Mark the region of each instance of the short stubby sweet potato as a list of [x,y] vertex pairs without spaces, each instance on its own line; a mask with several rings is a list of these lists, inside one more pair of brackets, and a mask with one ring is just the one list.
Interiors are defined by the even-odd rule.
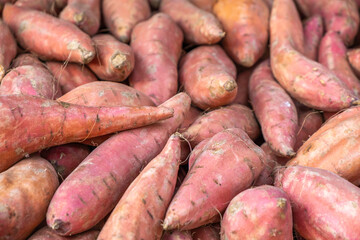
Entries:
[[4,76],[6,71],[9,67],[11,62],[16,55],[17,51],[17,45],[15,40],[8,26],[0,19],[0,82],[3,77]]
[[44,63],[40,61],[36,55],[29,53],[25,53],[18,55],[11,63],[11,67],[14,68],[21,66],[28,65],[35,65],[40,67],[44,67],[45,65]]
[[260,129],[253,112],[250,108],[239,104],[233,104],[209,112],[196,119],[194,123],[189,126],[187,130],[183,132],[183,136],[188,139],[193,147],[205,139],[213,136],[219,132],[229,128],[240,128],[245,131],[252,140],[254,140],[258,137],[260,133]]
[[242,191],[251,186],[263,169],[266,157],[265,152],[252,141],[244,131],[238,128],[232,128],[223,131],[213,136],[207,143],[203,150],[194,161],[181,185],[170,204],[163,225],[164,230],[179,229],[186,230],[196,228],[209,223],[217,222],[219,219],[219,214],[223,212],[232,198]]
[[46,210],[55,191],[59,184],[57,175],[51,164],[37,155],[16,164],[5,172],[0,173],[0,232],[0,239],[8,240],[19,240],[26,239],[32,232],[44,219],[46,214]]
[[188,0],[162,0],[161,2],[160,11],[167,14],[180,26],[184,33],[184,37],[186,42],[198,45],[207,44],[215,44],[219,42],[225,35],[221,24],[217,18],[211,13],[201,9],[197,7]]
[[337,33],[342,39],[346,46],[351,46],[358,31],[359,27],[359,15],[357,6],[354,0],[296,0],[298,5],[301,10],[307,17],[315,15],[321,15],[324,20],[326,31],[333,31]]
[[323,35],[324,29],[322,19],[320,15],[315,15],[311,17],[310,17],[303,22],[304,40],[304,55],[308,58],[312,60],[317,61],[318,57],[318,50],[321,39]]
[[248,89],[248,85],[250,78],[251,75],[253,71],[253,68],[246,70],[239,73],[236,80],[238,91],[237,89],[237,94],[233,102],[233,103],[240,104],[247,106],[249,105]]
[[222,43],[227,52],[236,63],[248,67],[253,66],[264,53],[267,46],[269,31],[269,8],[263,0],[244,0],[240,1],[236,0],[218,0],[212,10],[219,19],[224,27],[226,34],[223,42]]
[[220,240],[220,228],[217,226],[210,225],[206,225],[192,230],[191,232],[192,234],[193,240]]
[[360,191],[358,187],[333,173],[322,169],[299,166],[292,166],[278,170],[275,182],[275,186],[282,188],[288,196],[292,206],[294,226],[297,232],[306,239],[328,240],[347,239],[359,239],[360,233],[360,223],[357,218],[360,214]]
[[177,68],[179,59],[182,51],[183,34],[181,30],[173,20],[167,15],[163,13],[157,13],[148,20],[140,23],[134,27],[131,37],[131,46],[134,52],[136,62],[133,73],[129,76],[129,85],[146,94],[158,105],[162,103],[176,94],[178,89],[178,72]]
[[92,38],[96,45],[97,52],[97,56],[89,63],[86,65],[102,80],[107,80],[119,82],[123,81],[129,76],[132,71],[134,67],[135,60],[134,53],[131,47],[128,45],[119,41],[110,34],[98,34]]
[[92,230],[69,237],[64,237],[59,235],[54,231],[50,228],[46,226],[37,231],[33,234],[31,236],[28,240],[96,240],[99,233],[99,231],[97,230]]
[[[71,23],[57,18],[42,12],[9,4],[6,4],[4,8],[2,17],[15,35],[18,42],[22,47],[40,56],[41,58],[82,63],[89,63],[95,56],[95,50],[91,38]],[[33,38],[40,39],[42,41],[35,40]]]
[[90,71],[87,66],[74,63],[69,63],[65,64],[61,62],[49,61],[45,63],[47,67],[53,75],[56,80],[60,86],[62,93],[65,94],[75,88],[84,84],[97,81],[97,79],[93,72]]
[[201,46],[194,49],[185,55],[180,62],[179,79],[180,83],[191,98],[194,105],[204,110],[210,109],[229,104],[235,99],[237,93],[236,74],[236,68],[234,64],[221,47],[217,45],[211,46]]
[[45,12],[52,15],[57,15],[56,10],[56,0],[16,0],[15,5],[20,7],[33,9],[38,11]]
[[249,94],[251,104],[255,112],[255,114],[260,124],[264,139],[269,145],[278,155],[291,157],[295,155],[294,147],[296,140],[296,135],[298,128],[298,117],[296,107],[291,98],[283,88],[277,83],[272,74],[269,60],[266,60],[258,65],[252,73],[249,83]]
[[273,186],[266,185],[258,187],[245,190],[232,199],[224,214],[221,224],[221,239],[234,240],[270,239],[285,240],[293,239],[293,234],[292,211],[289,198],[283,190]]
[[112,34],[114,36],[122,42],[127,43],[130,41],[131,32],[133,28],[137,23],[147,19],[151,14],[151,10],[149,5],[148,0],[102,0],[102,11],[104,19],[105,24]]
[[100,27],[100,0],[68,0],[68,4],[61,12],[59,16],[60,18],[68,21],[74,24],[89,35],[93,35],[97,33]]

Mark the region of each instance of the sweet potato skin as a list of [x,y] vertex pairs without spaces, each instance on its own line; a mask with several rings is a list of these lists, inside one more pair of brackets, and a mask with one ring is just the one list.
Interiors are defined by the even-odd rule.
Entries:
[[97,56],[89,64],[88,62],[88,66],[97,76],[97,77],[103,80],[107,80],[119,82],[123,81],[129,76],[132,71],[134,67],[135,60],[134,53],[131,47],[124,43],[120,42],[110,34],[98,34],[92,38],[96,45],[97,52]]
[[18,240],[27,238],[35,228],[45,218],[46,210],[55,191],[59,184],[56,172],[50,163],[38,156],[34,156],[18,163],[6,171],[1,173],[0,174],[0,205],[1,209],[0,220],[0,239],[7,239]]
[[158,105],[162,103],[176,94],[178,89],[178,75],[177,66],[182,50],[183,34],[181,30],[169,16],[163,13],[157,13],[148,20],[140,23],[134,27],[131,37],[131,46],[134,52],[136,63],[133,73],[129,76],[129,82],[131,86],[147,95]]
[[247,106],[249,105],[248,89],[248,85],[250,78],[251,75],[253,71],[253,68],[252,68],[239,73],[236,80],[237,86],[238,87],[237,94],[233,102],[234,103],[241,104]]
[[212,12],[212,9],[214,5],[217,1],[218,0],[190,0],[191,2],[199,8],[200,8],[209,12]]
[[322,36],[323,36],[324,28],[321,16],[319,15],[315,15],[311,17],[310,17],[303,22],[304,40],[304,55],[310,59],[316,61],[317,61],[318,51],[319,46]]
[[[3,19],[8,25],[15,35],[18,42],[22,47],[38,55],[43,58],[82,63],[89,63],[95,56],[95,50],[91,38],[85,33],[69,22],[59,19],[45,13],[31,9],[23,8],[10,4],[6,4],[3,11]],[[38,39],[43,39],[43,41],[33,41],[35,35]],[[42,30],[46,28],[46,32]]]
[[143,169],[137,178],[133,181],[119,201],[100,233],[98,240],[113,239],[160,239],[163,231],[161,224],[165,216],[166,211],[174,192],[180,161],[180,139],[178,134],[172,134],[160,154],[150,161],[148,165]]
[[230,0],[218,0],[214,6],[213,11],[224,27],[226,34],[222,44],[227,52],[235,62],[246,67],[252,67],[264,53],[267,45],[269,33],[268,27],[269,23],[269,8],[263,0],[248,0],[244,1]]
[[215,227],[211,225],[207,225],[196,229],[194,229],[190,232],[192,232],[192,236],[194,240],[220,240],[220,228]]
[[13,60],[11,64],[11,67],[14,68],[21,66],[28,65],[35,65],[40,67],[44,67],[44,63],[43,63],[33,54],[28,53],[24,53],[19,55],[14,59]]
[[149,18],[151,14],[151,10],[149,5],[148,0],[102,0],[102,10],[105,24],[112,34],[113,35],[122,42],[127,43],[130,41],[131,32],[134,26],[139,22]]
[[99,233],[99,231],[97,230],[92,230],[69,237],[64,237],[56,234],[52,229],[47,226],[45,226],[33,234],[28,240],[96,240]]
[[75,234],[89,229],[102,219],[114,208],[127,188],[136,177],[141,169],[153,158],[160,153],[168,138],[178,127],[183,120],[183,114],[190,108],[190,98],[184,93],[180,93],[161,105],[174,108],[174,117],[147,127],[135,129],[118,133],[96,148],[68,177],[57,190],[50,204],[47,214],[47,223],[50,227],[55,228],[58,234],[64,235]]
[[235,98],[237,93],[236,76],[236,68],[234,64],[221,47],[217,45],[211,46],[201,46],[196,48],[185,55],[180,62],[179,79],[180,83],[191,98],[194,105],[204,110],[214,108],[231,103]]
[[12,34],[8,26],[0,18],[0,47],[1,45],[0,52],[0,82],[1,80],[5,74],[6,70],[8,69],[13,58],[15,58],[17,51],[17,45],[15,39]]
[[347,58],[352,68],[357,76],[360,77],[360,48],[352,48],[354,49],[349,49],[347,52]]
[[188,231],[184,231],[176,230],[172,232],[164,232],[164,234],[161,239],[162,240],[193,240],[193,239],[190,232]]
[[357,239],[360,235],[360,228],[358,218],[359,214],[360,194],[358,187],[333,173],[322,169],[299,166],[290,166],[290,167],[279,170],[275,181],[275,185],[283,189],[288,196],[292,204],[294,226],[297,232],[306,239],[332,240],[339,239]]
[[266,156],[260,147],[256,146],[243,130],[236,128],[232,128],[223,131],[212,137],[206,145],[204,149],[198,156],[169,206],[163,225],[165,230],[178,229],[186,230],[196,228],[203,225],[217,221],[220,215],[226,208],[230,200],[240,192],[248,188],[259,175],[263,169]]
[[265,185],[259,187],[248,189],[242,192],[232,199],[224,214],[221,224],[221,239],[227,239],[231,240],[240,239],[248,240],[253,239],[278,239],[284,240],[293,239],[292,212],[289,198],[283,190],[273,186]]
[[296,107],[291,98],[281,86],[277,83],[272,74],[269,60],[266,60],[258,65],[251,76],[249,83],[249,94],[251,104],[255,112],[255,114],[260,123],[264,139],[269,145],[278,155],[291,157],[295,155],[294,147],[296,140],[296,135],[298,128],[298,119]]
[[224,37],[225,33],[222,28],[221,24],[217,18],[211,13],[201,9],[197,7],[189,1],[185,0],[161,0],[160,11],[167,14],[180,26],[184,33],[185,41],[189,43],[193,43],[198,45],[205,44],[216,44]]
[[15,5],[21,7],[28,8],[40,11],[45,12],[52,15],[56,15],[56,0],[16,0]]

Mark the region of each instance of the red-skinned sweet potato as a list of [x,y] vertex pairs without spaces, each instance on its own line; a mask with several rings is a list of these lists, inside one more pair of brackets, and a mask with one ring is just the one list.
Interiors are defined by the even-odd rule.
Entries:
[[236,68],[234,64],[221,47],[217,45],[211,46],[201,46],[194,49],[185,55],[180,62],[179,79],[180,83],[184,88],[185,92],[187,92],[196,106],[204,110],[230,104],[235,98],[237,93],[236,74]]
[[359,77],[360,77],[360,48],[352,48],[354,49],[349,49],[347,52],[347,58],[351,66],[354,71],[355,74]]
[[277,156],[276,155],[266,142],[261,145],[262,150],[263,150],[267,157],[265,162],[264,163],[264,168],[262,172],[261,172],[259,176],[254,183],[254,186],[271,185],[273,185],[274,181],[274,176],[273,172],[276,167],[280,166],[279,161],[279,159],[282,160],[282,158]]
[[171,134],[176,130],[183,120],[183,116],[188,110],[190,106],[190,98],[184,93],[179,93],[160,106],[169,107],[174,108],[174,117],[169,119],[147,127],[130,130],[119,133],[110,138],[94,150],[65,180],[58,189],[51,202],[47,213],[47,223],[51,228],[55,229],[58,234],[65,235],[75,234],[89,229],[95,225],[111,211],[116,205],[127,188],[136,177],[141,169],[152,159],[159,154]]
[[238,128],[232,128],[223,131],[213,136],[208,142],[193,164],[183,182],[169,206],[163,225],[164,230],[179,229],[186,230],[196,228],[205,224],[215,222],[219,220],[219,214],[225,210],[230,200],[242,191],[251,186],[263,169],[266,156],[262,149],[253,143],[252,141],[244,131]]
[[132,71],[134,67],[135,60],[134,53],[131,47],[119,41],[110,34],[98,34],[92,38],[96,45],[97,52],[97,56],[89,64],[88,62],[88,66],[97,76],[97,77],[103,80],[107,80],[119,82],[123,81],[129,76]]
[[0,97],[0,112],[1,120],[0,131],[2,134],[0,138],[0,172],[5,170],[16,162],[29,154],[52,146],[79,141],[89,138],[107,134],[114,132],[146,125],[171,117],[173,114],[173,110],[168,108],[140,107],[90,107],[77,105],[26,95],[4,95]]
[[248,67],[253,66],[264,53],[267,46],[269,31],[269,8],[263,0],[244,0],[240,1],[236,0],[218,0],[214,6],[213,11],[223,25],[226,32],[224,40],[222,44],[227,52],[236,63]]
[[193,240],[192,236],[190,231],[182,231],[176,230],[172,232],[164,232],[163,236],[162,236],[161,240]]
[[[18,42],[21,46],[43,58],[82,63],[89,63],[95,56],[95,50],[91,38],[85,33],[69,22],[57,18],[42,12],[30,9],[24,8],[9,4],[6,4],[3,11],[3,19],[15,35]],[[34,41],[34,36],[38,39],[42,39],[42,41]]]
[[316,15],[312,17],[310,17],[303,22],[304,40],[304,55],[310,59],[316,61],[317,61],[318,51],[319,46],[324,30],[322,19],[320,15]]
[[161,224],[165,216],[166,211],[174,192],[180,161],[180,139],[178,135],[174,134],[169,139],[160,154],[150,161],[148,165],[144,168],[136,179],[132,182],[116,206],[99,235],[98,240],[114,239],[160,239],[163,231]]
[[38,225],[44,220],[47,208],[54,193],[59,184],[57,175],[54,169],[49,162],[37,155],[16,164],[5,172],[0,173],[0,232],[0,239],[22,240],[27,238],[35,228]]
[[306,239],[330,240],[341,239],[357,239],[360,235],[360,225],[358,219],[360,212],[360,192],[359,188],[342,178],[326,170],[315,168],[299,166],[292,166],[278,170],[275,185],[283,189],[289,197],[292,206],[294,225],[295,229]]
[[52,15],[56,15],[56,5],[55,1],[57,0],[16,0],[15,5],[21,7],[33,9],[38,11],[45,12]]
[[212,12],[212,9],[214,5],[217,1],[218,0],[190,0],[190,2],[191,2],[199,8],[200,8],[209,12]]
[[183,35],[182,31],[170,17],[163,13],[158,13],[150,18],[149,20],[139,23],[134,28],[131,37],[131,46],[134,52],[136,64],[133,72],[129,78],[130,87],[131,86],[149,96],[157,106],[176,94],[178,89],[178,73],[177,68],[182,49]]
[[194,229],[191,231],[192,233],[193,240],[220,240],[220,228],[215,227],[211,225],[207,225],[199,228]]
[[225,35],[220,22],[212,13],[208,12],[197,7],[188,0],[161,0],[160,11],[167,14],[180,26],[184,33],[184,37],[186,42],[196,44],[198,45],[203,44],[214,44],[219,42]]
[[212,138],[207,138],[203,140],[203,141],[196,145],[196,147],[194,149],[193,148],[189,157],[188,164],[188,169],[190,169],[194,163],[195,161],[198,157],[206,148],[206,146],[211,139]]
[[289,196],[281,189],[273,186],[266,185],[245,190],[232,199],[224,214],[221,224],[221,238],[231,240],[244,239],[242,240],[261,239],[288,240],[293,239],[293,234],[292,213]]
[[11,64],[11,67],[14,68],[21,66],[28,65],[35,65],[40,67],[44,67],[44,63],[39,60],[34,54],[26,53],[24,53],[19,55],[14,59],[13,60]]
[[55,234],[57,233],[47,226],[45,226],[34,233],[28,240],[96,240],[99,233],[99,231],[97,230],[92,230],[69,237],[66,237]]
[[238,75],[236,80],[238,91],[237,89],[237,94],[233,102],[234,103],[241,104],[247,106],[249,105],[248,89],[248,85],[251,75],[253,71],[253,68],[240,72]]
[[6,24],[0,19],[0,81],[1,81],[13,58],[15,58],[17,51],[17,45],[15,40],[10,30]]
[[151,10],[149,5],[148,0],[102,0],[102,11],[105,23],[105,24],[112,34],[114,36],[122,42],[127,43],[130,41],[131,32],[134,26],[139,22],[149,18],[151,14]]
[[100,25],[100,0],[68,0],[68,4],[61,12],[59,16],[60,18],[68,21],[78,26],[82,30],[88,34],[93,35],[97,33],[99,29]]

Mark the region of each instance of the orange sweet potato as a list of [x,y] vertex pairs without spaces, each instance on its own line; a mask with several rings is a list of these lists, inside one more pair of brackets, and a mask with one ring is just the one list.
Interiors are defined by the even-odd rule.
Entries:
[[110,31],[116,38],[125,43],[128,43],[130,40],[131,32],[134,26],[139,22],[149,18],[151,14],[151,10],[149,5],[148,0],[102,0],[102,10],[105,24]]
[[26,239],[31,233],[45,218],[46,210],[55,191],[59,184],[57,175],[51,164],[37,155],[16,164],[5,172],[0,173],[0,223],[0,239],[19,240]]
[[322,19],[320,15],[315,15],[312,17],[310,17],[303,22],[304,40],[304,55],[310,59],[315,61],[317,60],[319,44],[323,35],[324,29]]
[[219,42],[225,35],[220,22],[212,13],[208,12],[197,7],[188,0],[161,0],[160,12],[161,11],[167,14],[180,26],[184,33],[184,37],[186,42],[193,43],[198,45],[203,44],[214,44]]
[[0,19],[0,81],[2,79],[12,60],[16,55],[17,51],[17,47],[16,42],[11,32],[7,25]]
[[169,16],[163,13],[158,13],[150,18],[149,20],[139,23],[134,28],[131,37],[131,46],[135,55],[136,64],[133,72],[129,78],[130,87],[131,86],[147,95],[158,105],[162,103],[176,94],[178,89],[178,75],[177,66],[182,50],[183,34],[181,30]]
[[214,6],[213,11],[223,25],[226,33],[223,43],[224,48],[235,62],[241,65],[248,67],[253,66],[264,53],[267,45],[269,33],[269,8],[263,0],[245,0],[241,1],[235,0],[218,0]]
[[[91,38],[85,33],[69,22],[57,18],[42,12],[30,9],[24,8],[9,4],[6,4],[3,11],[3,19],[8,25],[17,38],[18,42],[23,48],[27,49],[43,58],[82,63],[89,63],[95,56],[95,50]],[[34,41],[34,37],[37,39],[42,39],[42,41]]]
[[52,15],[56,15],[56,0],[16,0],[15,5],[21,7],[28,8],[40,11],[45,12]]
[[99,34],[92,38],[96,45],[97,51],[97,56],[89,64],[88,62],[88,66],[97,76],[97,77],[103,80],[108,80],[120,82],[125,80],[129,76],[133,69],[135,60],[133,51],[130,46],[119,41],[110,34]]
[[237,85],[235,80],[236,76],[236,68],[234,64],[221,47],[217,45],[211,46],[201,46],[194,49],[185,55],[180,62],[179,80],[182,85],[191,98],[193,103],[198,107],[204,110],[229,104],[235,99],[237,92]]
[[28,240],[96,240],[99,233],[100,232],[96,230],[92,230],[69,237],[64,237],[56,234],[52,229],[47,226],[45,226],[39,230],[34,233]]

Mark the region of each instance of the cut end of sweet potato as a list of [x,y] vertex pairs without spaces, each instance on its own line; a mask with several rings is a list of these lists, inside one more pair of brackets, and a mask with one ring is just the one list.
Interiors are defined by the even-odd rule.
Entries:
[[82,49],[80,49],[82,53],[82,59],[84,63],[85,64],[86,64],[92,61],[95,56],[95,53],[93,52]]
[[127,62],[127,58],[125,54],[118,52],[117,53],[113,55],[111,59],[111,63],[114,68],[119,69],[123,68],[123,67]]
[[84,12],[79,12],[81,13],[75,13],[73,18],[76,24],[80,24],[84,19]]
[[229,81],[226,81],[224,85],[223,85],[225,90],[229,92],[230,92],[237,88],[237,84],[236,81],[232,80],[227,80]]
[[70,227],[70,223],[68,222],[63,222],[62,220],[58,219],[57,218],[54,222],[54,223],[51,227],[57,234],[62,235],[67,235],[68,231],[69,233]]

